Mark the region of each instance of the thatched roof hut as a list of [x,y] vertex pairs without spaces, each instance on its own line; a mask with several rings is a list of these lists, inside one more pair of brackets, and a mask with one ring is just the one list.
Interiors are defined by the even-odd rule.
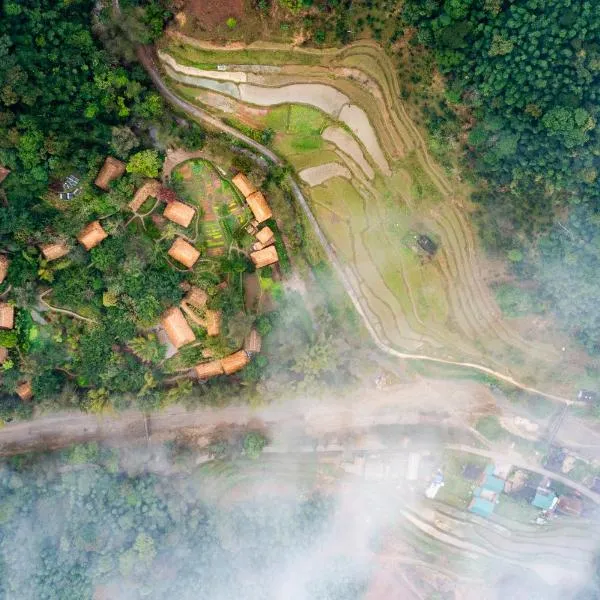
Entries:
[[41,245],[40,249],[44,257],[48,261],[53,261],[63,257],[69,253],[69,248],[66,243],[62,242],[55,243],[50,243]]
[[247,203],[255,217],[257,222],[260,223],[272,217],[272,211],[261,191],[257,191],[246,198]]
[[261,337],[256,330],[257,329],[252,329],[246,337],[244,343],[244,350],[249,354],[259,353],[261,349],[262,343]]
[[218,311],[208,309],[205,313],[204,326],[206,327],[208,336],[213,337],[219,335],[220,331],[221,321],[221,313]]
[[90,223],[81,231],[77,237],[78,241],[83,245],[86,250],[90,250],[102,242],[109,235],[102,227],[99,221],[95,221]]
[[268,246],[274,243],[274,233],[269,226],[263,228],[256,233],[256,237],[258,241],[262,244],[263,248]]
[[196,212],[194,208],[180,201],[174,201],[168,203],[163,215],[164,217],[181,226],[187,228],[190,224]]
[[226,357],[221,360],[221,365],[225,374],[231,374],[236,372],[240,370],[244,367],[249,363],[249,358],[247,354],[243,349]]
[[208,300],[208,294],[202,289],[198,287],[194,286],[188,291],[183,301],[195,308],[200,310],[204,308]]
[[8,354],[8,349],[5,347],[0,347],[0,364],[3,364],[8,358],[9,352]]
[[279,260],[277,252],[275,246],[269,246],[269,247],[250,253],[250,257],[254,263],[257,268],[264,267],[275,263]]
[[11,170],[3,166],[0,166],[0,184],[2,183],[11,172]]
[[33,395],[32,387],[30,382],[24,382],[17,386],[16,392],[20,399],[25,402],[29,401]]
[[132,212],[137,212],[149,197],[157,197],[163,185],[158,180],[152,179],[144,183],[135,193],[132,201],[128,205],[128,206]]
[[235,176],[233,177],[232,182],[237,188],[245,198],[256,192],[256,188],[250,181],[246,175],[240,172]]
[[12,329],[14,326],[14,306],[4,302],[0,302],[0,328],[5,329]]
[[199,379],[207,379],[207,378],[223,374],[224,372],[222,365],[220,360],[214,360],[209,362],[199,364],[194,367],[196,374]]
[[110,183],[123,175],[125,171],[126,167],[125,163],[110,156],[108,156],[99,172],[95,182],[97,186],[105,191],[109,190]]
[[168,255],[187,267],[191,269],[200,256],[200,252],[193,246],[187,242],[182,238],[177,238],[168,251]]
[[165,312],[161,320],[161,325],[165,330],[169,339],[174,346],[178,348],[195,340],[195,335],[185,319],[184,315],[178,307],[173,307]]
[[0,254],[0,283],[2,283],[6,277],[8,271],[9,263],[10,262],[7,256],[3,254]]

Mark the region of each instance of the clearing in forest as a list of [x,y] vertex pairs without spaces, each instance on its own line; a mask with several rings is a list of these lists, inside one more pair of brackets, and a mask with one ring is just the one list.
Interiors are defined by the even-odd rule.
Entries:
[[[396,70],[384,52],[374,43],[363,41],[341,49],[319,51],[266,43],[233,48],[221,48],[172,34],[164,40],[160,53],[170,87],[184,99],[199,105],[248,132],[248,128],[273,131],[271,147],[296,169],[318,222],[341,261],[364,310],[381,340],[400,351],[483,365],[549,391],[570,395],[584,369],[574,361],[568,362],[561,350],[563,341],[558,334],[521,337],[515,324],[502,315],[491,290],[486,261],[470,222],[469,188],[443,171],[428,154],[426,142],[401,103]],[[239,120],[252,109],[252,125]],[[201,77],[194,69],[203,69]]]

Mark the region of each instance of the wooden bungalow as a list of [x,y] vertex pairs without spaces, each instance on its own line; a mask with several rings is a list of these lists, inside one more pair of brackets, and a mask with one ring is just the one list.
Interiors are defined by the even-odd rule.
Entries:
[[6,277],[8,271],[9,263],[10,262],[7,256],[3,254],[0,254],[0,283],[2,283]]
[[240,370],[244,367],[249,363],[249,358],[247,354],[244,350],[241,350],[221,359],[221,365],[225,374],[229,375],[236,372]]
[[90,223],[81,231],[77,237],[78,240],[88,252],[90,250],[102,242],[109,235],[102,227],[99,221],[95,221]]
[[161,320],[161,324],[166,332],[169,339],[174,346],[178,349],[184,345],[192,342],[196,339],[192,330],[185,319],[184,315],[178,307],[173,307],[165,312]]
[[30,382],[24,382],[16,387],[16,392],[20,399],[25,402],[29,401],[33,395],[32,387]]
[[262,343],[261,337],[256,330],[257,329],[252,329],[246,337],[244,343],[244,349],[248,355],[259,353],[261,349]]
[[272,211],[261,191],[257,191],[246,198],[246,200],[257,222],[261,223],[272,217]]
[[128,205],[128,206],[132,212],[137,212],[149,197],[153,197],[157,198],[163,185],[158,180],[152,179],[147,181],[136,191],[132,200]]
[[7,348],[5,347],[0,347],[0,364],[2,364],[8,359],[9,353]]
[[0,302],[0,328],[5,329],[12,329],[14,326],[14,306],[8,303]]
[[214,360],[209,362],[199,364],[194,367],[196,374],[199,379],[208,379],[208,378],[223,374],[224,372],[221,362],[221,360]]
[[182,238],[177,238],[168,251],[168,255],[187,267],[188,268],[192,268],[200,256],[200,252],[193,246],[187,242]]
[[250,253],[250,257],[257,268],[264,267],[278,262],[279,259],[276,248],[273,246],[269,246],[269,247]]
[[245,198],[256,192],[256,188],[250,181],[246,175],[240,172],[235,176],[233,177],[232,182],[237,188],[244,197]]
[[0,184],[4,181],[11,172],[11,170],[6,167],[0,165]]
[[275,240],[273,232],[269,226],[263,228],[256,233],[256,239],[262,244],[263,248],[273,244]]
[[66,243],[62,242],[57,242],[55,243],[50,243],[41,245],[40,249],[44,257],[48,261],[52,261],[56,260],[65,256],[69,253],[69,248]]
[[187,228],[190,224],[195,214],[195,209],[187,204],[176,200],[168,203],[163,215],[164,217],[181,226]]
[[95,180],[95,184],[104,191],[108,191],[111,182],[119,178],[124,174],[126,167],[125,163],[110,156],[109,155],[106,159]]

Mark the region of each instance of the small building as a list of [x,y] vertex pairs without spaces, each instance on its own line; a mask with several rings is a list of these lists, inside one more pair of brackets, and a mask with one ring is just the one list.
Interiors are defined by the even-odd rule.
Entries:
[[257,232],[256,235],[257,240],[265,247],[266,247],[274,243],[275,237],[274,239],[274,234],[270,227],[266,226]]
[[187,242],[182,238],[178,237],[174,242],[168,252],[168,255],[188,268],[192,268],[200,256],[200,252],[193,246]]
[[495,469],[494,465],[490,464],[485,468],[478,481],[479,485],[473,492],[473,498],[467,509],[471,512],[486,517],[491,515],[499,498],[500,494],[504,491],[505,481],[494,474]]
[[24,382],[16,387],[16,392],[20,399],[25,402],[29,401],[33,395],[32,387],[30,382]]
[[172,202],[167,203],[166,209],[163,213],[164,217],[181,226],[187,228],[190,224],[196,212],[194,208],[177,200]]
[[272,211],[261,191],[257,191],[245,198],[257,222],[261,223],[272,217]]
[[7,348],[5,347],[0,347],[0,364],[2,364],[8,359],[9,353]]
[[473,513],[483,517],[490,517],[493,513],[495,509],[495,502],[481,497],[473,497],[468,507],[468,510]]
[[200,379],[206,379],[223,374],[225,373],[221,364],[221,360],[214,360],[209,362],[199,364],[194,367],[196,375]]
[[425,492],[425,496],[430,499],[434,499],[439,491],[445,484],[444,477],[442,471],[438,470],[434,476],[428,487]]
[[438,247],[436,243],[429,237],[425,235],[419,235],[417,238],[417,243],[420,248],[430,256],[433,256],[437,251]]
[[583,503],[580,497],[572,496],[560,496],[556,505],[557,510],[564,515],[578,517],[582,515],[583,509]]
[[246,366],[249,362],[249,357],[243,349],[226,357],[221,360],[221,365],[225,374],[229,375],[234,373],[240,370]]
[[178,349],[183,346],[194,341],[196,339],[192,330],[185,319],[184,315],[178,307],[173,307],[165,312],[161,320],[161,324],[173,346]]
[[208,294],[202,289],[198,287],[192,286],[184,298],[184,302],[201,311],[205,306],[208,300]]
[[591,403],[596,402],[598,398],[598,394],[595,392],[590,390],[580,389],[576,398],[580,401]]
[[5,279],[8,272],[8,268],[10,262],[7,256],[3,254],[0,254],[0,283],[2,283]]
[[221,315],[220,311],[218,311],[207,309],[205,312],[204,325],[202,325],[206,328],[208,337],[213,337],[218,336],[220,332],[221,320]]
[[108,191],[110,186],[111,182],[121,177],[125,173],[126,167],[125,163],[115,158],[108,156],[106,159],[95,180],[96,186],[105,191]]
[[65,256],[69,253],[69,248],[66,243],[62,242],[58,242],[54,243],[50,243],[41,245],[40,249],[46,261],[52,261],[56,260]]
[[0,329],[12,329],[14,326],[14,306],[8,303],[0,302]]
[[244,198],[246,198],[257,191],[255,186],[253,185],[245,174],[240,172],[235,176],[233,177],[232,182],[240,192]]
[[250,253],[250,257],[257,268],[261,268],[279,262],[278,254],[275,246],[269,246],[269,247],[256,251]]
[[535,507],[545,511],[552,511],[556,506],[558,499],[556,495],[553,490],[543,487],[538,487],[534,498],[531,504]]
[[102,242],[109,235],[102,227],[99,221],[95,221],[90,223],[81,231],[77,237],[78,240],[88,252],[90,250]]
[[258,334],[257,330],[253,328],[248,334],[245,338],[244,345],[244,349],[247,354],[252,355],[260,352],[262,344],[261,336]]
[[145,182],[135,193],[133,199],[129,202],[128,206],[132,212],[137,212],[149,197],[158,198],[162,185],[158,180],[152,179]]
[[11,170],[6,167],[0,165],[0,184],[6,179],[11,172]]

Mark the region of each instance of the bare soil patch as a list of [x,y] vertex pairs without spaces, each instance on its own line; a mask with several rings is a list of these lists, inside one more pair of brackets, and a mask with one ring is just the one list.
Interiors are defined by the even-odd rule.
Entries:
[[224,24],[229,17],[233,17],[240,20],[244,14],[244,4],[243,0],[220,0],[217,2],[213,0],[188,0],[186,7],[186,12],[197,19],[198,24],[203,27],[209,29]]

